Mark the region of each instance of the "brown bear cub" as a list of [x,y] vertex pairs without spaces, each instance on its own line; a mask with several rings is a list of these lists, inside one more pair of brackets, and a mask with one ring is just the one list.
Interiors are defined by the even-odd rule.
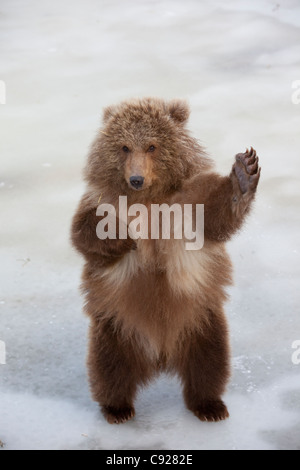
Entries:
[[[241,227],[254,199],[260,173],[256,152],[252,148],[244,153],[237,154],[229,176],[220,176],[214,171],[212,162],[185,127],[189,112],[187,104],[180,100],[164,101],[153,97],[121,103],[104,109],[103,126],[92,145],[85,171],[86,189],[73,220],[72,229],[72,244],[85,256],[82,289],[86,299],[85,310],[90,318],[90,329],[88,363],[90,384],[93,397],[99,404],[108,423],[121,423],[135,416],[134,401],[139,386],[144,385],[161,371],[176,373],[181,379],[186,406],[202,421],[220,421],[230,416],[221,398],[230,374],[230,362],[228,332],[223,307],[226,297],[225,289],[231,282],[232,268],[224,244]],[[144,204],[149,210],[148,227],[151,227],[151,205],[204,204],[204,243],[201,249],[187,251],[184,238],[142,237],[131,237],[126,225],[126,236],[120,236],[119,223],[115,238],[100,239],[95,231],[103,215],[96,214],[99,204],[112,204],[118,215],[119,196],[126,196],[128,207],[134,204]]]

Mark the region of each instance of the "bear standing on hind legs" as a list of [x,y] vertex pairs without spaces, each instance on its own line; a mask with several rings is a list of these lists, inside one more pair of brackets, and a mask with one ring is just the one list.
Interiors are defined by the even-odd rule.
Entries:
[[[190,113],[186,103],[180,100],[165,101],[151,97],[122,103],[105,109],[102,128],[93,143],[85,170],[86,189],[72,222],[72,243],[86,259],[82,279],[82,290],[86,299],[85,310],[90,319],[88,367],[92,396],[99,404],[108,422],[117,424],[134,417],[134,400],[139,386],[145,385],[161,371],[176,373],[181,379],[186,406],[202,421],[219,421],[229,416],[222,398],[230,373],[230,361],[227,326],[223,308],[226,297],[225,287],[231,283],[231,263],[224,244],[241,226],[251,207],[260,175],[257,156],[253,149],[237,154],[230,175],[223,177],[215,173],[212,162],[195,139],[191,137],[185,125]],[[154,204],[204,204],[204,246],[199,250],[185,250],[185,239],[154,239],[121,237],[117,231],[116,239],[99,239],[95,231],[101,217],[96,215],[100,195],[102,203],[112,204],[118,214],[119,196],[126,196],[128,205],[139,203],[149,208]]]

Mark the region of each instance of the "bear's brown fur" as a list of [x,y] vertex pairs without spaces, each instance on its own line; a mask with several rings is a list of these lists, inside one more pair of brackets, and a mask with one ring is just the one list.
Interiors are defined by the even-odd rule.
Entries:
[[[87,188],[74,217],[72,227],[72,243],[86,258],[82,288],[86,298],[85,310],[90,318],[90,330],[88,364],[90,383],[94,399],[100,404],[103,414],[110,423],[124,422],[134,416],[134,401],[138,386],[144,385],[160,371],[177,373],[181,379],[186,406],[201,420],[214,421],[225,419],[229,413],[221,398],[230,374],[230,362],[227,326],[222,307],[226,298],[225,287],[231,283],[231,262],[225,250],[225,243],[241,226],[254,198],[260,174],[256,153],[253,149],[237,155],[230,175],[223,177],[214,172],[212,162],[185,127],[189,112],[187,104],[181,100],[165,101],[151,97],[122,103],[105,109],[102,127],[92,146],[85,171]],[[205,216],[205,240],[203,248],[197,251],[185,251],[184,240],[170,239],[132,239],[100,240],[96,234],[96,227],[100,219],[95,213],[100,200],[118,207],[119,195],[127,196],[129,205],[136,203],[151,204],[204,204]],[[142,188],[134,187],[129,178],[139,175],[145,179]]]

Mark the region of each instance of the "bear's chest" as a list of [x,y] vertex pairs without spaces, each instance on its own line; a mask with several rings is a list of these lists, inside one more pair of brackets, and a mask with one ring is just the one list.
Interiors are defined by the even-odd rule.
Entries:
[[117,263],[112,266],[105,269],[103,276],[107,282],[124,286],[134,278],[146,278],[151,272],[152,276],[164,275],[170,288],[174,293],[183,294],[191,294],[195,291],[199,292],[199,286],[205,288],[209,283],[213,275],[213,271],[215,267],[216,248],[212,246],[208,246],[204,245],[202,249],[197,251],[189,251],[185,249],[185,244],[183,240],[140,240],[137,241],[137,249],[128,253]]

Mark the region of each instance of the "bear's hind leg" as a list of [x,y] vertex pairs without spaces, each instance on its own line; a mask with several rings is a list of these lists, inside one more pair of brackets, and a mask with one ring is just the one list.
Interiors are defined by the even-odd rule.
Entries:
[[186,405],[201,421],[219,421],[227,418],[229,414],[226,406],[221,399],[223,393],[230,374],[228,336],[227,331],[226,320],[221,309],[216,313],[211,310],[207,310],[208,321],[202,329],[196,332],[191,332],[187,334],[181,344],[180,351],[175,360],[175,367],[182,380],[183,386],[183,393]]
[[94,320],[93,318],[90,327],[88,366],[91,390],[94,400],[100,404],[102,413],[109,423],[122,423],[132,418],[135,414],[134,405],[134,401],[138,385],[145,383],[152,375],[152,368],[144,356],[143,352],[136,342],[133,338],[125,338],[117,327],[116,329],[112,320]]

